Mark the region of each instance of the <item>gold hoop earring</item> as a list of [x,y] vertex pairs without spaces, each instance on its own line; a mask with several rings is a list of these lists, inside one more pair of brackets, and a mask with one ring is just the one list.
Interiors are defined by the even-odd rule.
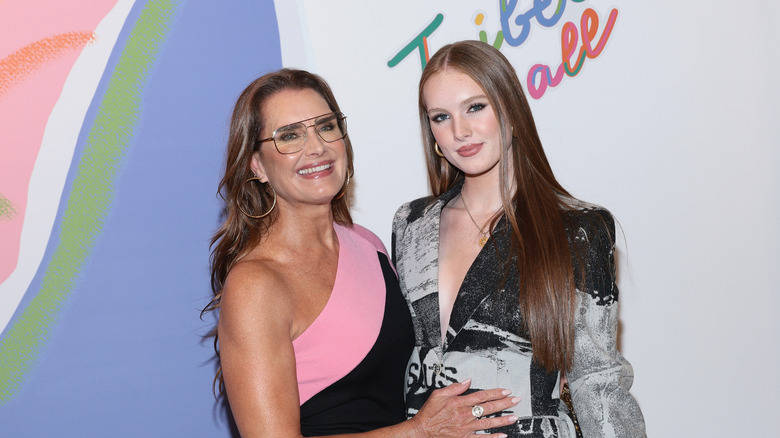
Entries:
[[341,192],[335,199],[338,200],[342,198],[347,192],[349,186],[350,180],[350,174],[348,170],[347,173],[346,182]]
[[437,142],[434,142],[434,151],[438,156],[443,158],[444,156]]
[[[237,206],[240,211],[246,216],[250,218],[257,219],[263,218],[267,216],[272,212],[276,205],[277,197],[275,190],[269,183],[269,187],[270,187],[273,193],[273,201],[271,206],[267,211],[260,215],[252,215],[246,212],[241,206],[240,202],[237,202]],[[249,178],[242,183],[241,190],[242,195],[244,191],[243,188],[245,184],[251,181],[255,180],[260,181],[259,177],[254,176]]]

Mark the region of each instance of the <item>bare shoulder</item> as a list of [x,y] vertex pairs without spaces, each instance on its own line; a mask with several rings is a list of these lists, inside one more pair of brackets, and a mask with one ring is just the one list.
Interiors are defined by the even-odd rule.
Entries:
[[274,435],[299,436],[298,397],[295,369],[295,358],[291,335],[291,310],[289,294],[283,289],[283,280],[274,268],[274,261],[248,257],[233,266],[226,279],[223,290],[218,325],[220,363],[226,389],[234,417],[243,436],[268,436],[271,431],[285,431]]
[[273,262],[267,260],[250,259],[238,262],[230,271],[226,279],[223,291],[220,312],[220,329],[257,329],[271,325],[276,326],[290,326],[293,314],[293,308],[290,297],[286,292],[285,281],[273,267]]

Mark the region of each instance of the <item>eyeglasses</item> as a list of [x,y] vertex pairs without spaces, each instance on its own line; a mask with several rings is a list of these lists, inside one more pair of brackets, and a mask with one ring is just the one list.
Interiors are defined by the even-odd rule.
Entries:
[[[289,125],[283,126],[273,131],[272,136],[259,141],[260,143],[273,140],[276,148],[280,154],[290,154],[298,152],[302,150],[307,137],[308,128],[313,127],[317,135],[324,141],[330,143],[343,139],[347,135],[346,122],[346,116],[339,112],[332,112],[300,121]],[[314,124],[308,126],[303,123],[314,119]]]

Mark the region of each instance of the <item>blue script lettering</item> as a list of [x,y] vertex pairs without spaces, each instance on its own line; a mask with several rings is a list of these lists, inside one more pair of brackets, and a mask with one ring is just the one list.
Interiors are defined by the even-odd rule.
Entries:
[[[533,0],[533,4],[531,8],[524,13],[518,14],[514,20],[514,24],[519,27],[520,31],[517,36],[513,35],[510,20],[517,6],[518,0],[500,0],[500,16],[501,26],[504,38],[511,46],[520,46],[526,41],[530,33],[531,27],[531,21],[534,17],[538,23],[545,27],[551,27],[557,24],[561,18],[565,10],[566,0],[558,0],[556,8],[552,16],[548,18],[544,16],[543,12],[551,6],[555,0]],[[570,0],[578,3],[586,0]]]

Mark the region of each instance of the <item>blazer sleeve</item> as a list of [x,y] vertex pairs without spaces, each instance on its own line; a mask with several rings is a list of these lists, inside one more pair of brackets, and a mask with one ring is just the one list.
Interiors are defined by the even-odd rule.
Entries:
[[392,225],[391,248],[391,261],[395,267],[401,255],[398,252],[402,249],[397,242],[402,238],[408,221],[407,219],[409,215],[410,205],[411,204],[407,203],[398,208],[394,216]]
[[575,347],[572,368],[567,375],[569,381],[574,409],[584,437],[646,437],[644,418],[637,402],[629,391],[633,382],[633,368],[617,349],[618,291],[615,281],[614,241],[615,233],[614,219],[608,211],[597,209],[582,211],[576,227],[570,235],[574,258],[581,261],[575,265],[575,276],[577,280],[577,307],[575,319]]

